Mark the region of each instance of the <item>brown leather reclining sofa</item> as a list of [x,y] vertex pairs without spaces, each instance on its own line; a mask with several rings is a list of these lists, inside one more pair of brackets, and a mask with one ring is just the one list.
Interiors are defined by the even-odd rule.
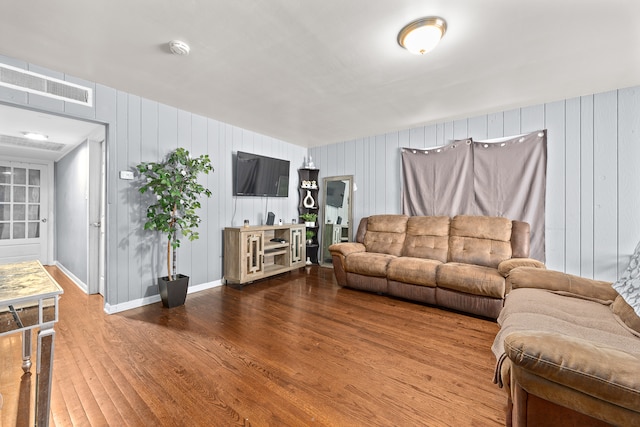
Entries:
[[497,217],[460,215],[453,218],[441,216],[374,215],[361,220],[355,242],[338,243],[330,246],[335,275],[339,285],[408,299],[462,311],[495,319],[502,309],[505,296],[508,292],[505,279],[511,269],[518,266],[545,267],[541,262],[529,258],[530,228],[528,223]]

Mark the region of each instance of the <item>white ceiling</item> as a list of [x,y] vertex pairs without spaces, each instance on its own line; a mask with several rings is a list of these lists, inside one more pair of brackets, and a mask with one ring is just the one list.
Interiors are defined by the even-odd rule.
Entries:
[[[313,1],[146,0],[40,1],[4,1],[0,18],[0,54],[56,70],[303,146],[318,146],[443,121],[616,89],[640,84],[640,0],[335,0]],[[446,19],[449,28],[439,47],[424,57],[413,56],[396,44],[397,32],[411,20],[435,14]],[[168,54],[167,42],[178,38],[191,44],[191,55],[184,57]]]

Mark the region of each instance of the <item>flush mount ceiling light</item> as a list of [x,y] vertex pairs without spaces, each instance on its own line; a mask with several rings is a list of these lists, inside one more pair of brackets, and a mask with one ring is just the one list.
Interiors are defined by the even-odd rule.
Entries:
[[434,49],[446,32],[447,26],[446,22],[443,18],[437,17],[425,17],[414,21],[406,25],[399,33],[397,38],[399,45],[403,47],[413,54],[422,55]]
[[25,138],[32,140],[39,141],[44,141],[48,140],[48,136],[46,135],[34,132],[22,132]]
[[173,54],[184,56],[188,55],[190,51],[190,46],[186,43],[182,41],[178,40],[173,40],[169,42],[169,46],[170,50]]

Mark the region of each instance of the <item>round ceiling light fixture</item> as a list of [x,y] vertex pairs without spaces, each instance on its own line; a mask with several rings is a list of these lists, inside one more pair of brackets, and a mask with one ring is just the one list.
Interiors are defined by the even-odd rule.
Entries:
[[190,46],[186,43],[182,41],[178,40],[173,40],[169,42],[169,46],[170,50],[173,54],[184,56],[188,55],[190,51]]
[[406,49],[413,54],[420,55],[424,54],[434,49],[446,32],[447,26],[446,22],[443,18],[437,17],[425,17],[414,21],[408,24],[399,32],[397,40],[399,45]]

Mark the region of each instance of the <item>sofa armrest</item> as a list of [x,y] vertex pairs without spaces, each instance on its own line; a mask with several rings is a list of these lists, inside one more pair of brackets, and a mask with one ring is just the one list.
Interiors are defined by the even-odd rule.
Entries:
[[535,268],[546,269],[545,264],[540,261],[530,258],[513,258],[502,261],[498,266],[498,271],[503,277],[507,277],[511,271],[515,268],[520,267],[531,267]]
[[567,294],[593,300],[603,303],[610,304],[618,295],[616,291],[611,287],[611,283],[572,275],[557,271],[551,270],[528,267],[518,267],[511,270],[506,280],[508,289],[527,288],[535,288],[548,290],[563,294]]
[[340,255],[345,257],[352,253],[363,252],[367,251],[363,244],[355,242],[346,242],[344,243],[338,243],[330,245],[328,249],[332,255]]
[[337,283],[341,286],[347,286],[347,275],[345,259],[349,254],[356,253],[365,252],[366,250],[365,246],[361,243],[353,242],[346,242],[342,243],[331,244],[328,249],[330,251],[334,268],[334,273]]
[[[640,355],[626,352],[579,338],[552,332],[521,331],[510,334],[504,340],[505,351],[512,364],[512,369],[522,369],[536,376],[603,401],[640,413]],[[543,396],[545,388],[541,387],[535,394],[546,400],[554,401],[556,396],[551,391],[549,396]]]

